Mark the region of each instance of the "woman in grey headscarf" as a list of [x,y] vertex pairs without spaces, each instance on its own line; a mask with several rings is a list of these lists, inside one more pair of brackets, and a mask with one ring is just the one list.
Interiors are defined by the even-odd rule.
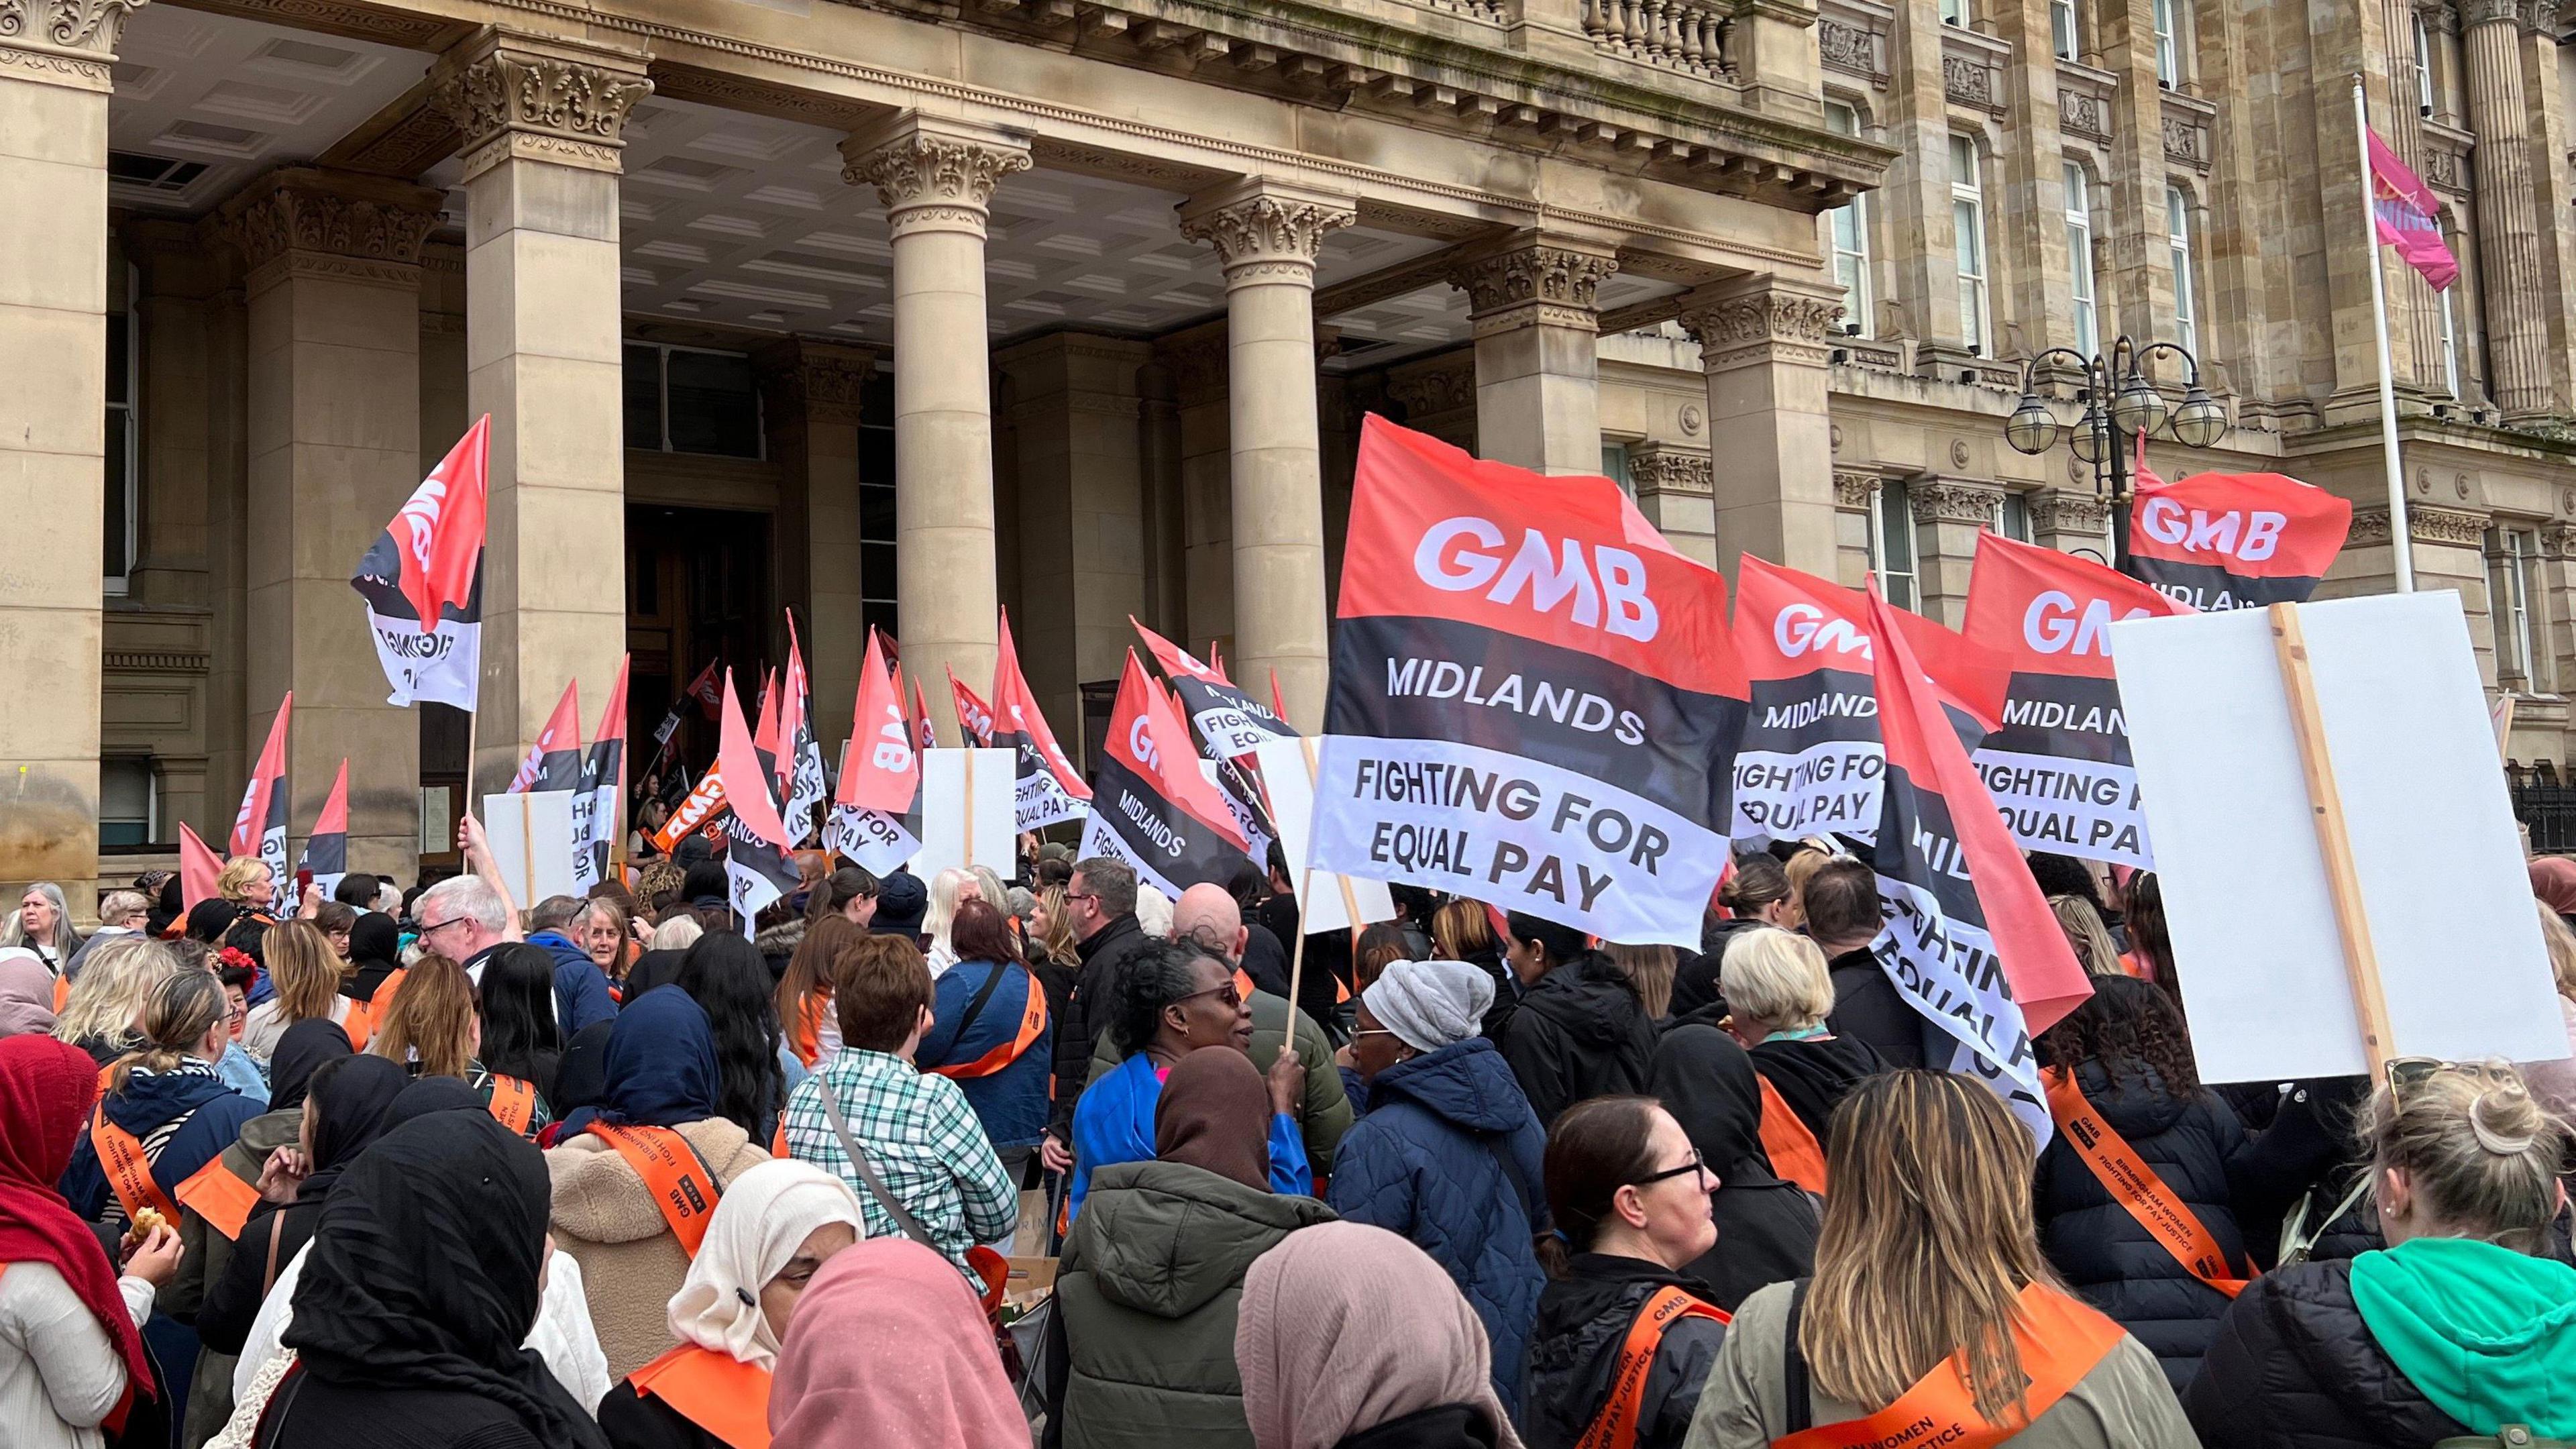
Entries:
[[1482,1321],[1490,1344],[1493,1385],[1506,1406],[1517,1406],[1523,1344],[1545,1278],[1532,1245],[1547,1216],[1541,1189],[1545,1135],[1514,1074],[1490,1041],[1476,1033],[1493,994],[1493,980],[1477,966],[1457,961],[1392,962],[1360,996],[1350,1054],[1366,1088],[1366,1112],[1338,1148],[1327,1200],[1343,1218],[1403,1233],[1445,1268]]

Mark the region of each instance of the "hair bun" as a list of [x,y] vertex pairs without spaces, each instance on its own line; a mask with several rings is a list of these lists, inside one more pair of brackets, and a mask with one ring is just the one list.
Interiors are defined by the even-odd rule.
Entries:
[[2528,1092],[2516,1085],[2492,1087],[2478,1094],[2468,1114],[2470,1128],[2481,1149],[2498,1156],[2519,1156],[2534,1146],[2547,1122]]

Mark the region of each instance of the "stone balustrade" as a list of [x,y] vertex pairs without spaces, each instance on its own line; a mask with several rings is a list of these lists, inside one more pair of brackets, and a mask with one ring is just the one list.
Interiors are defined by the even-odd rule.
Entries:
[[1724,43],[1729,23],[1723,10],[1698,0],[1583,0],[1582,23],[1585,32],[1602,51],[1650,65],[1718,81],[1732,78],[1724,53]]

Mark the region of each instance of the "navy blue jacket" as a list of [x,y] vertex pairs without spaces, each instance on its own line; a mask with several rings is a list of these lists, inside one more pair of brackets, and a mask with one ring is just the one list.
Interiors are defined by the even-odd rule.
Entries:
[[[104,1099],[107,1119],[148,1144],[151,1134],[182,1115],[187,1117],[152,1160],[152,1176],[164,1194],[175,1200],[178,1187],[239,1139],[242,1126],[265,1109],[209,1073],[175,1072],[129,1078],[125,1089]],[[86,1221],[99,1222],[114,1200],[85,1123],[59,1188],[72,1210]]]
[[606,977],[580,946],[559,931],[547,930],[529,937],[527,943],[546,950],[557,962],[554,980],[558,1028],[564,1041],[591,1024],[614,1019],[618,1008],[608,989]]
[[[1024,966],[975,961],[957,963],[937,979],[933,1026],[919,1044],[915,1062],[925,1072],[944,1065],[970,1063],[1017,1038],[1030,989],[1030,974]],[[1022,1055],[1000,1070],[985,1076],[958,1079],[958,1085],[996,1149],[1034,1146],[1045,1133],[1051,1108],[1052,1023]],[[997,968],[1007,972],[961,1040],[957,1034],[967,1009]]]
[[1368,1111],[1341,1140],[1328,1188],[1328,1203],[1347,1220],[1378,1226],[1409,1237],[1447,1270],[1484,1324],[1492,1351],[1492,1375],[1498,1395],[1517,1414],[1525,1343],[1545,1279],[1532,1247],[1534,1228],[1546,1220],[1542,1167],[1545,1136],[1514,1074],[1491,1042],[1476,1036],[1392,1066],[1369,1084]]

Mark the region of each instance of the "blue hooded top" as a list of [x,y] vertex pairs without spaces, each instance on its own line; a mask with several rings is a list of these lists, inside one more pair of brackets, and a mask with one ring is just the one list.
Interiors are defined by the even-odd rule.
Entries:
[[611,1029],[605,1055],[605,1101],[601,1106],[576,1109],[564,1119],[559,1136],[579,1134],[594,1120],[616,1125],[672,1127],[716,1116],[721,1077],[717,1050],[710,1022],[700,1004],[675,984],[648,990],[618,1014]]

